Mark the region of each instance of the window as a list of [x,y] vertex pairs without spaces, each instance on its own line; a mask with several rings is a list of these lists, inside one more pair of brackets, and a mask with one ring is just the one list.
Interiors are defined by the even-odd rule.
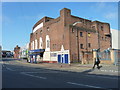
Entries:
[[90,48],[91,47],[91,43],[88,43],[88,47]]
[[42,30],[40,30],[40,33],[42,33]]
[[36,36],[37,38],[37,34],[36,32]]
[[107,37],[105,37],[105,42],[107,39]]
[[34,49],[34,40],[32,43],[33,48],[32,46],[33,51]]
[[47,22],[51,20],[46,20],[46,22]]
[[83,44],[80,44],[80,48],[83,49]]
[[80,21],[81,22],[83,22],[82,18]]
[[57,55],[57,53],[51,53],[51,55],[50,53],[51,57],[56,57]]
[[88,37],[92,36],[90,35],[92,34],[88,33]]
[[50,51],[50,40],[49,35],[46,35],[46,50],[45,48],[46,51]]
[[63,38],[64,40],[64,36],[63,34]]
[[36,50],[38,46],[37,45],[37,38],[35,41],[35,48]]
[[41,48],[43,46],[41,42]]
[[42,49],[43,47],[43,42],[41,37],[40,36],[39,43],[39,48]]
[[103,36],[102,39],[103,40],[104,40]]
[[56,44],[53,44],[53,49],[57,48],[56,47]]
[[49,31],[49,27],[47,27],[47,31]]
[[80,36],[83,37],[83,32],[80,32]]
[[74,34],[74,29],[72,27],[72,31]]
[[53,45],[53,50],[54,48],[54,43]]
[[92,26],[92,29],[95,29],[95,26]]
[[69,12],[67,12],[67,17],[69,14]]
[[51,41],[47,40],[47,48],[50,48],[50,42]]
[[101,26],[101,30],[103,30],[103,26]]

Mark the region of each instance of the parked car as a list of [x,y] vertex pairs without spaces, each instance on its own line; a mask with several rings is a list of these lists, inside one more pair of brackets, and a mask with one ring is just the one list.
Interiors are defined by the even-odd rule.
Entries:
[[3,58],[6,57],[6,52],[2,52],[2,56]]
[[4,58],[7,57],[5,58],[9,57],[9,58],[13,57],[13,55],[11,51],[4,51],[6,50],[2,51],[2,57]]

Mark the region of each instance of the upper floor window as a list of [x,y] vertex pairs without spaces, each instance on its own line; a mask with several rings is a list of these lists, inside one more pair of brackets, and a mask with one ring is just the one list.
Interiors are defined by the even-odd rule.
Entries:
[[74,29],[72,27],[72,31],[74,34]]
[[56,44],[53,44],[53,49],[57,48],[56,47]]
[[83,37],[83,32],[80,32],[80,36]]
[[91,47],[91,43],[88,43],[88,47],[90,48]]
[[104,37],[102,37],[102,40],[104,40]]
[[50,39],[49,35],[46,35],[46,47],[45,51],[50,51]]
[[36,32],[36,36],[37,38],[37,34]]
[[50,48],[50,42],[51,41],[47,40],[47,48]]
[[42,33],[42,30],[40,30],[40,33]]
[[105,37],[105,41],[107,41],[107,37]]
[[49,31],[49,27],[47,27],[47,31]]
[[92,36],[90,35],[92,34],[88,33],[88,37]]
[[40,36],[39,44],[39,48],[42,49],[43,47],[43,42],[41,37]]
[[84,48],[82,43],[81,45],[80,43],[80,48],[83,49]]
[[95,26],[92,26],[92,29],[95,29]]
[[103,26],[101,26],[101,30],[103,30]]
[[37,49],[38,45],[37,38],[35,41],[35,49]]

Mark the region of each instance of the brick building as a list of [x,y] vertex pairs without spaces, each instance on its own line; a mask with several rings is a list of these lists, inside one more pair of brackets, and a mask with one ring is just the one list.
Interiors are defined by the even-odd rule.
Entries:
[[14,58],[18,59],[19,57],[20,47],[17,45],[14,49]]
[[100,51],[102,51],[106,49],[111,47],[111,40],[110,27],[109,23],[106,23],[98,21],[93,21],[82,18],[75,16],[71,15],[71,10],[66,8],[62,8],[64,9],[60,10],[60,16],[56,18],[44,17],[40,20],[33,26],[32,33],[30,34],[30,38],[29,49],[32,50],[41,49],[45,49],[45,51],[43,55],[43,61],[46,62],[60,62],[64,63],[77,62],[81,62],[83,63],[92,61],[92,49],[96,49],[100,48]]

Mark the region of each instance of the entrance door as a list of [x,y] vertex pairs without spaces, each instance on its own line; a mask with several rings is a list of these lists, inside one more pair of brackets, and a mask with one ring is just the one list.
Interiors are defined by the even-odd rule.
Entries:
[[58,63],[68,63],[68,54],[61,54],[63,55],[58,55]]
[[61,63],[61,55],[58,55],[58,63]]
[[65,63],[68,63],[68,54],[63,55],[65,56]]

